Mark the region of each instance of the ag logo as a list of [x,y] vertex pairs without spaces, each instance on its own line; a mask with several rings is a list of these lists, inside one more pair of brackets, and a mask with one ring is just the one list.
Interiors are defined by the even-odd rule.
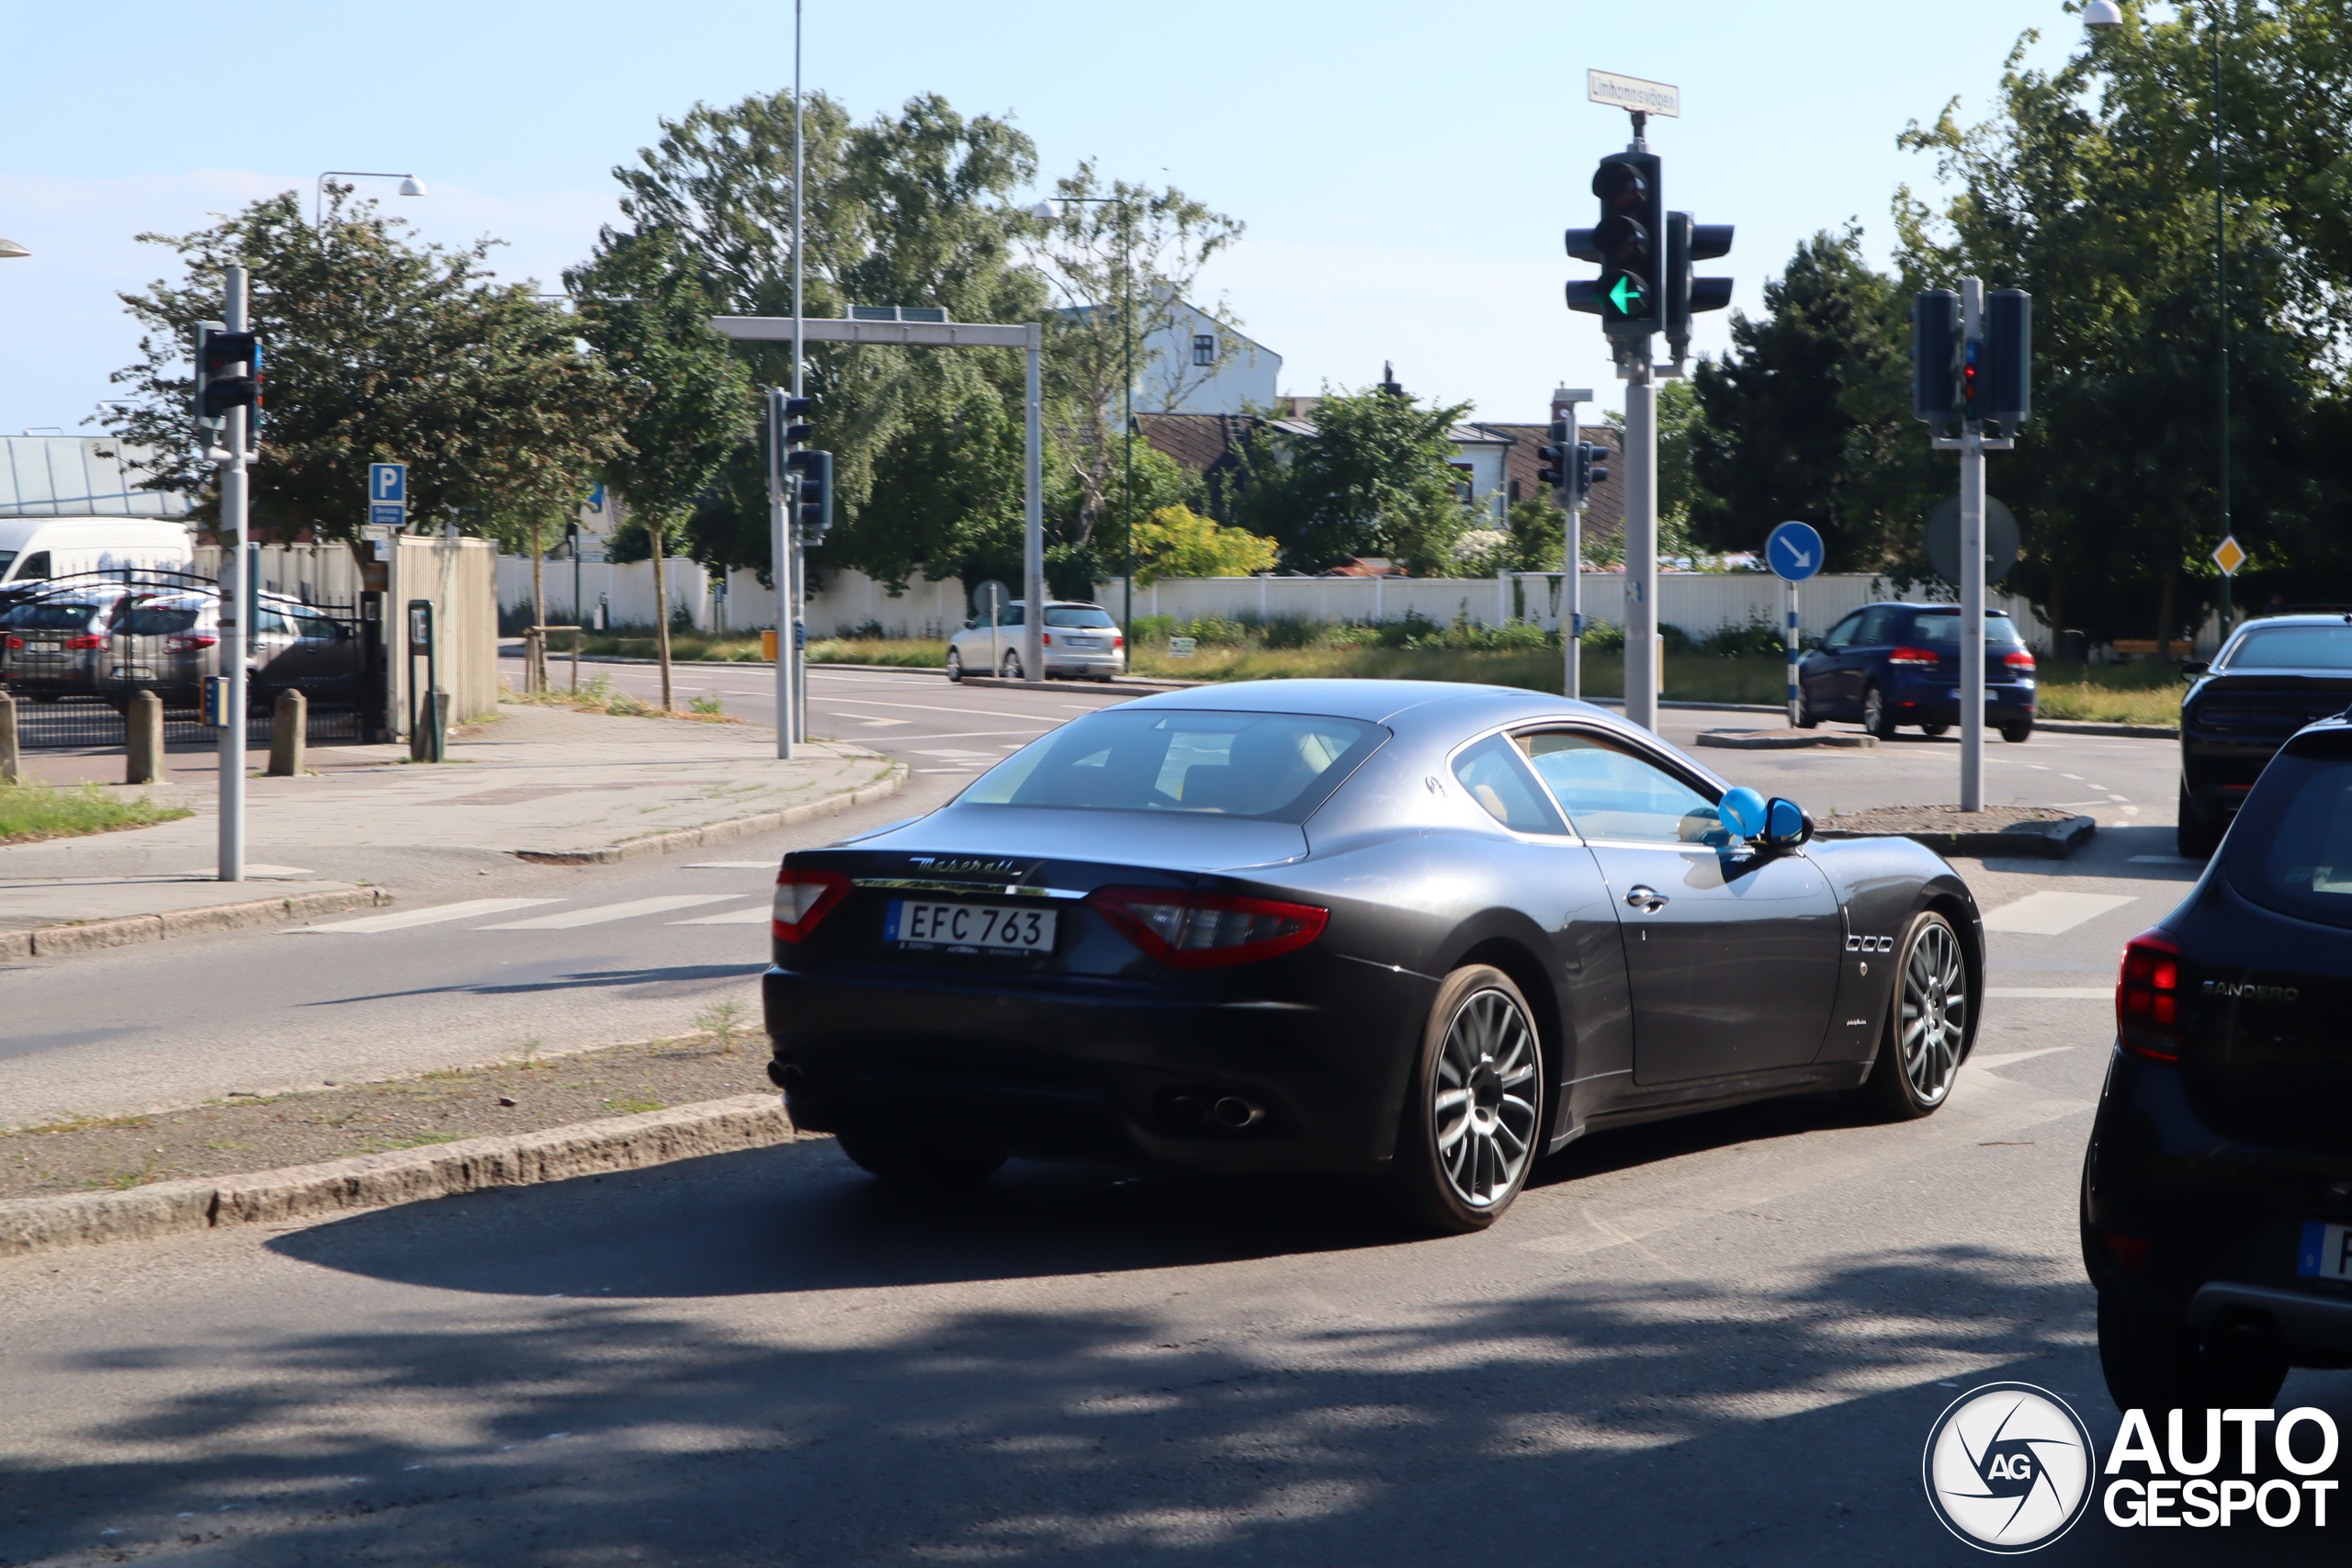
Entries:
[[1974,1388],[1949,1405],[1931,1428],[1922,1462],[1926,1489],[1936,1517],[1962,1540],[1993,1553],[2014,1554],[2035,1551],[2059,1539],[2080,1518],[2090,1502],[2096,1458],[2089,1432],[2074,1412],[2053,1394],[2031,1384],[2007,1382]]

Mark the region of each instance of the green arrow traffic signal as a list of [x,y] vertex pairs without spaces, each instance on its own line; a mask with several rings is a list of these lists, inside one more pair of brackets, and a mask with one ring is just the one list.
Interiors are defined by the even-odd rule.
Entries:
[[1640,300],[1642,289],[1639,280],[1630,275],[1621,275],[1606,296],[1621,313],[1629,316],[1633,314],[1634,304]]

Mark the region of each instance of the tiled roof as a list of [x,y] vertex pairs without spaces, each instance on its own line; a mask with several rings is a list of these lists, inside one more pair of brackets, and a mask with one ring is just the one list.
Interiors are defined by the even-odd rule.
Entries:
[[[1588,536],[1611,536],[1622,532],[1624,503],[1618,432],[1605,424],[1580,425],[1580,439],[1603,446],[1610,455],[1601,461],[1611,477],[1594,487],[1585,510],[1583,528]],[[1536,450],[1547,443],[1549,424],[1479,422],[1478,429],[1511,439],[1512,445],[1506,456],[1505,473],[1519,498],[1549,498],[1550,489],[1536,477],[1542,465]]]

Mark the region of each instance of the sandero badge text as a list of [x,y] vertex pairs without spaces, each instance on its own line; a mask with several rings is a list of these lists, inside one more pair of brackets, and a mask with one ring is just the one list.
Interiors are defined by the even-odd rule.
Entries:
[[1963,1541],[1990,1552],[2007,1554],[2030,1552],[2061,1538],[2081,1518],[2091,1498],[2098,1458],[2088,1429],[2070,1407],[2046,1390],[2022,1382],[2002,1382],[1973,1389],[1945,1409],[1930,1429],[1922,1462],[1928,1499],[1939,1520]]

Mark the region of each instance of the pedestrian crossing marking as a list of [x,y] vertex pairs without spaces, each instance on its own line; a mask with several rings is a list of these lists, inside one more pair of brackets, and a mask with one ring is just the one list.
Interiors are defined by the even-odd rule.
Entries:
[[741,897],[741,893],[649,897],[476,928],[484,931],[555,931],[571,929]]
[[773,918],[772,902],[763,902],[745,908],[682,920],[664,922],[675,926],[737,925],[767,924]]
[[372,934],[511,911],[516,909],[563,901],[560,898],[480,898],[291,930],[288,934]]

